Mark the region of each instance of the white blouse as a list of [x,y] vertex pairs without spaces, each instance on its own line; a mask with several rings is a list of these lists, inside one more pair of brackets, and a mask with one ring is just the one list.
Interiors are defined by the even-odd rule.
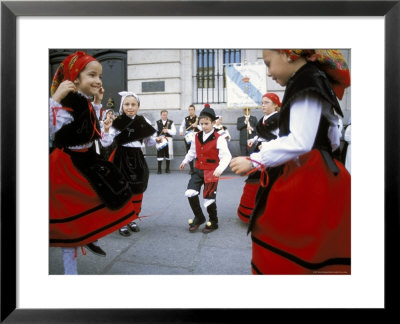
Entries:
[[[318,129],[322,112],[329,112],[330,104],[317,95],[312,94],[308,94],[295,99],[291,105],[289,128],[290,126],[290,132],[287,136],[283,136],[268,142],[263,142],[259,152],[251,154],[250,157],[253,160],[263,164],[268,167],[278,166],[296,158],[308,152],[312,149]],[[329,120],[331,124],[328,131],[328,136],[331,143],[332,151],[339,147],[340,143],[340,134],[338,128],[338,118],[335,120]],[[254,167],[258,167],[258,163],[253,162]]]
[[[58,109],[63,106],[52,98],[50,98],[49,103],[49,126],[50,136],[54,135],[54,134],[64,126],[70,123],[74,120],[73,116],[65,109]],[[101,144],[105,147],[111,145],[112,141],[110,139],[108,134],[103,134],[102,139],[100,139]],[[99,120],[100,117],[100,111],[103,105],[99,104],[95,104],[92,101],[92,105],[95,111],[96,115]],[[88,148],[92,146],[94,142],[92,142],[82,145],[67,147],[73,149],[79,149]],[[87,96],[81,93],[80,94],[87,98]]]

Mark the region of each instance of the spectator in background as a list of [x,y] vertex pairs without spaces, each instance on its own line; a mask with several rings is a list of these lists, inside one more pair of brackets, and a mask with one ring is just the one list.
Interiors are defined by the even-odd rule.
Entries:
[[[179,132],[180,136],[185,136],[184,139],[186,151],[186,153],[190,150],[191,141],[194,140],[194,134],[201,130],[201,128],[198,124],[198,118],[195,113],[195,107],[193,104],[189,106],[189,115],[185,117],[184,118],[181,124]],[[194,171],[193,160],[189,163],[190,165],[190,173],[191,175]]]
[[255,116],[251,116],[250,113],[250,109],[245,107],[244,112],[244,116],[239,117],[237,120],[237,128],[240,132],[240,150],[241,156],[248,156],[249,154],[248,140],[253,138],[256,134],[256,131],[257,119]]
[[156,144],[157,152],[158,170],[157,174],[161,174],[162,161],[166,159],[166,167],[165,172],[170,174],[170,162],[173,158],[173,136],[176,135],[176,128],[173,121],[168,119],[168,110],[162,110],[160,114],[162,119],[156,121],[155,125],[155,129],[157,130]]

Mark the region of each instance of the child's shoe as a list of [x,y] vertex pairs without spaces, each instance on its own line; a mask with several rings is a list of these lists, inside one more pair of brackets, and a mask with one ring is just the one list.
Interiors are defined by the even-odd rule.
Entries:
[[123,227],[119,229],[120,236],[121,235],[127,237],[131,235],[131,233],[128,228],[128,226],[123,226]]
[[203,215],[202,217],[196,217],[193,219],[195,220],[189,219],[189,231],[191,232],[195,232],[200,226],[201,225],[206,221],[206,219]]
[[106,252],[98,245],[98,241],[96,239],[96,241],[89,243],[86,246],[85,244],[86,249],[99,256],[105,257],[106,256]]
[[218,224],[216,223],[207,222],[206,226],[202,229],[202,232],[205,234],[207,234],[217,229],[218,229]]
[[129,229],[133,232],[139,232],[140,230],[139,226],[133,221],[134,222],[132,222],[127,225]]

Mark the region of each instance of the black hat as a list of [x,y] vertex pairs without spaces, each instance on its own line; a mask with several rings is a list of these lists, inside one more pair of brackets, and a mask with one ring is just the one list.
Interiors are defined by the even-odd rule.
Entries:
[[215,114],[214,108],[213,110],[209,105],[210,104],[205,104],[205,105],[204,109],[200,112],[199,118],[206,116],[210,118],[213,121],[215,121],[217,118]]

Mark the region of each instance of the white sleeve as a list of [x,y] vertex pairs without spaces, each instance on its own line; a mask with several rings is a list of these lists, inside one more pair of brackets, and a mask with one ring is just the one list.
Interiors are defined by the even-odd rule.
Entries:
[[67,110],[63,109],[62,110],[62,105],[51,98],[50,97],[49,104],[49,115],[50,135],[53,135],[55,133],[65,125],[70,123],[73,121],[73,117]]
[[[291,105],[289,126],[290,130],[289,134],[268,142],[263,142],[261,148],[260,152],[254,153],[250,155],[251,159],[268,166],[274,167],[282,164],[310,151],[314,143],[320,121],[322,109],[322,98],[309,94],[293,101]],[[255,167],[258,164],[253,163]]]
[[181,132],[185,132],[185,125],[186,125],[185,121],[185,117],[184,117],[180,127],[179,130]]
[[109,133],[104,132],[104,128],[102,126],[101,131],[101,137],[100,141],[103,147],[107,147],[111,145],[114,139],[120,132],[111,126],[108,132]]
[[351,125],[348,125],[345,131],[344,136],[344,140],[350,144],[351,142]]
[[190,148],[185,157],[182,163],[187,164],[192,161],[196,158],[196,151],[195,140],[192,140],[191,143]]
[[[157,136],[157,132],[154,132],[154,134],[150,136],[143,139],[143,141],[144,145],[149,146],[154,146],[156,145],[156,141],[155,139]],[[152,125],[150,121],[145,117],[144,117],[147,123],[151,125]]]
[[172,136],[176,135],[176,128],[174,123],[171,124],[171,129],[169,129],[167,130],[168,134],[170,134]]
[[219,164],[216,170],[221,171],[221,173],[227,168],[232,158],[232,156],[229,150],[226,139],[221,136],[220,136],[217,141],[217,148],[219,151],[218,155],[219,157]]
[[100,119],[100,113],[102,106],[101,102],[100,104],[96,104],[93,102],[91,102],[92,105],[95,111],[97,118]]
[[[226,134],[225,138],[228,142],[231,141],[231,137],[229,132],[227,128],[226,131],[225,129]],[[226,138],[229,137],[229,139]]]

